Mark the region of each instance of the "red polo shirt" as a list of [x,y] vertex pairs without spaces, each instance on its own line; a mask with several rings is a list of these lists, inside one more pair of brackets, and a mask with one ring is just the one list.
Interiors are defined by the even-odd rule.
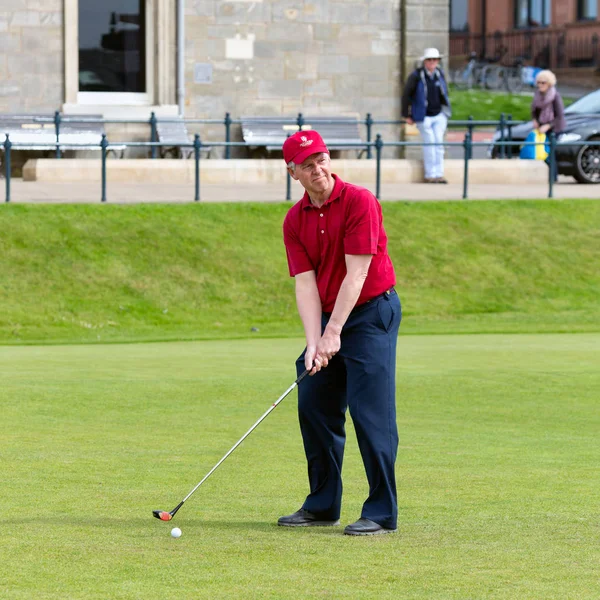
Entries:
[[346,275],[345,255],[364,255],[369,254],[373,256],[367,276],[357,303],[359,305],[384,292],[396,283],[394,269],[387,251],[387,238],[383,225],[383,218],[380,204],[373,194],[364,188],[343,182],[334,174],[335,184],[331,196],[320,209],[312,205],[308,193],[288,211],[283,226],[284,237],[290,276],[314,269],[323,312],[332,312],[343,280]]

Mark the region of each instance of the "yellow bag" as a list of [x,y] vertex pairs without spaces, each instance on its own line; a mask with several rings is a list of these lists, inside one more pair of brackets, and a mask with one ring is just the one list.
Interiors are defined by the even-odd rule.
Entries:
[[534,130],[536,146],[535,147],[535,160],[540,160],[544,161],[548,157],[548,153],[546,149],[546,133],[541,133],[538,129]]

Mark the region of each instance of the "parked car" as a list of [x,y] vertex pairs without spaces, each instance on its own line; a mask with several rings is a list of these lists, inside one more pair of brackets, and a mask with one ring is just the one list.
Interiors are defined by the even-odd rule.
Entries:
[[[558,173],[572,176],[580,183],[600,183],[600,146],[582,145],[572,145],[572,142],[589,141],[600,142],[600,90],[596,90],[582,97],[565,109],[566,130],[557,138],[556,155]],[[515,142],[512,146],[512,157],[518,157],[522,144],[533,128],[532,121],[511,127],[510,141]],[[499,129],[494,135],[488,154],[489,158],[499,158],[501,154],[501,147],[496,144],[502,137]],[[504,128],[504,141],[509,141],[508,128]]]

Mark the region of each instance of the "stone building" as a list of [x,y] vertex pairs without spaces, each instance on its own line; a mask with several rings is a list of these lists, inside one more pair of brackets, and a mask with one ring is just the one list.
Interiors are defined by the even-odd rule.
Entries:
[[[183,114],[186,118],[219,119],[228,111],[234,119],[244,115],[266,116],[293,115],[301,111],[309,115],[372,114],[374,119],[399,119],[402,82],[425,46],[437,46],[444,55],[448,53],[449,0],[101,0],[0,0],[0,113],[53,113],[56,109],[68,114],[101,114],[108,118],[148,118],[152,110],[159,115]],[[222,129],[214,127],[208,134],[222,140]]]

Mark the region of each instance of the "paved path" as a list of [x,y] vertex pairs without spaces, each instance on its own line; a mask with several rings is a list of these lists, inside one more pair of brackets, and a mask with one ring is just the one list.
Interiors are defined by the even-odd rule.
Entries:
[[579,85],[572,83],[562,83],[558,80],[557,88],[563,98],[572,98],[577,99],[597,89],[600,81],[596,76],[592,79],[590,79],[586,85]]
[[[474,128],[472,141],[475,142],[492,142],[491,141],[496,130],[484,129],[479,128],[475,130]],[[448,129],[447,131],[446,138],[448,142],[463,142],[467,131],[466,129]]]
[[[23,182],[19,179],[12,179],[12,203],[100,203],[101,191],[99,184]],[[194,185],[144,184],[109,184],[107,191],[108,203],[126,204],[130,203],[193,202]],[[234,184],[207,185],[201,187],[201,201],[208,202],[258,201],[275,202],[285,201],[286,185],[272,184],[239,186]],[[435,184],[382,184],[381,195],[382,201],[396,200],[407,201],[462,200],[462,184],[443,185]],[[542,199],[547,197],[548,185],[541,183],[529,185],[496,185],[474,184],[469,187],[469,198],[477,200],[494,199]],[[589,198],[600,199],[600,185],[582,185],[574,183],[571,178],[562,177],[554,189],[554,198]],[[292,200],[297,201],[303,195],[299,183],[292,184]],[[363,182],[364,186],[375,192],[375,182]],[[4,200],[4,180],[0,184],[0,203]]]
[[[483,142],[490,143],[496,130],[478,128],[473,131],[472,142]],[[447,142],[458,142],[463,143],[467,129],[448,129],[446,136]],[[451,146],[446,148],[446,157],[452,159],[462,159],[464,155],[463,147]],[[487,146],[477,146],[472,149],[472,157],[476,159],[481,159],[488,158],[487,151]]]

